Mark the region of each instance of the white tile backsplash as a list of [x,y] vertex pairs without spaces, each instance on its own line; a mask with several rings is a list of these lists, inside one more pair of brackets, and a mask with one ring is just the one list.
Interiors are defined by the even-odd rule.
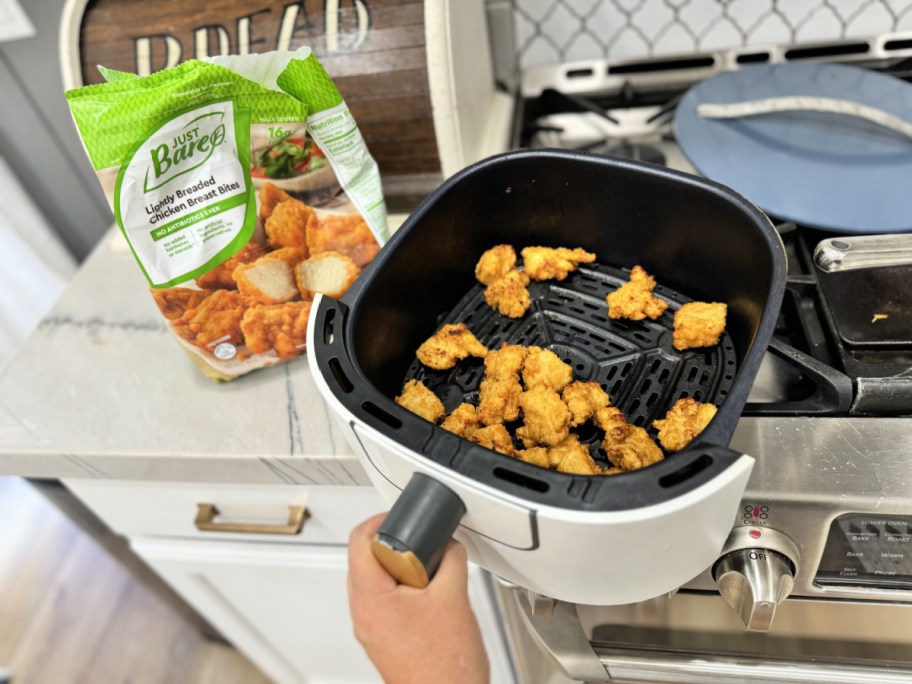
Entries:
[[866,37],[897,31],[912,30],[912,0],[514,0],[514,17],[519,68],[590,59],[621,60],[759,45],[812,43]]

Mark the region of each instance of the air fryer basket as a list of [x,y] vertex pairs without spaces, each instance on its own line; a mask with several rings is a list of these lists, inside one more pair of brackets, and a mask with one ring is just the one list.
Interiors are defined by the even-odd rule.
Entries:
[[[536,150],[511,153],[484,160],[449,179],[420,205],[340,302],[323,298],[316,312],[313,355],[324,377],[333,379],[335,397],[357,418],[402,446],[469,478],[531,502],[568,509],[605,511],[641,507],[676,497],[712,479],[740,456],[726,448],[741,412],[775,324],[784,289],[786,266],[782,242],[764,214],[733,191],[709,181],[651,165],[565,151]],[[719,411],[696,444],[650,467],[612,477],[574,475],[545,470],[465,441],[401,408],[393,400],[408,377],[421,377],[438,392],[449,410],[475,391],[484,369],[480,361],[465,361],[451,374],[426,371],[415,364],[415,349],[444,323],[465,320],[489,347],[502,341],[550,347],[574,366],[574,379],[599,380],[632,422],[647,428],[683,395],[718,404]],[[580,247],[597,254],[597,264],[562,281],[531,285],[535,306],[519,321],[500,317],[485,306],[473,269],[483,251],[503,242],[519,249],[532,245]],[[671,348],[672,312],[688,299],[725,302],[728,306],[727,333],[719,347],[679,352]],[[630,267],[641,264],[661,284],[656,292],[671,302],[670,310],[657,322],[611,321],[603,296],[626,280]]]

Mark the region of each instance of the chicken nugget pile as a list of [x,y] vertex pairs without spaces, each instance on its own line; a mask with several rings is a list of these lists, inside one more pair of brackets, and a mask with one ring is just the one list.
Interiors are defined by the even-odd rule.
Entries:
[[[704,430],[716,413],[715,405],[681,397],[662,418],[652,422],[658,444],[645,428],[630,423],[622,411],[614,405],[602,384],[574,378],[573,368],[548,348],[503,343],[498,349],[487,349],[464,323],[447,324],[420,345],[415,356],[430,371],[445,371],[470,358],[483,358],[484,374],[479,386],[477,403],[463,402],[448,413],[439,397],[419,380],[408,380],[396,403],[452,433],[507,456],[560,472],[585,475],[613,475],[649,466],[686,447]],[[522,318],[529,310],[532,298],[527,287],[532,281],[563,280],[581,264],[594,263],[595,255],[579,248],[527,247],[521,250],[521,266],[512,245],[497,245],[483,253],[475,268],[475,276],[485,288],[484,300],[504,318]],[[718,344],[725,327],[726,304],[693,302],[680,306],[674,317],[673,346],[680,351]],[[637,264],[631,271],[629,281],[606,297],[609,319],[658,320],[670,304],[654,294],[656,279]],[[600,465],[593,456],[593,433],[607,465]]]
[[484,294],[486,302],[504,316],[511,318],[522,318],[531,306],[531,297],[527,287],[531,281],[563,280],[582,263],[593,263],[596,255],[579,248],[572,249],[560,247],[556,248],[535,246],[522,249],[523,264],[521,269],[517,268],[517,255],[512,245],[500,244],[483,253],[476,265],[475,274],[479,282],[487,287]]
[[[379,245],[359,213],[319,216],[313,208],[268,182],[258,192],[258,230],[249,243],[228,259],[195,279],[194,285],[152,290],[154,300],[178,336],[215,362],[241,361],[260,354],[262,365],[291,360],[304,351],[308,318],[315,293],[320,292],[333,297],[341,296],[379,250]],[[212,372],[219,380],[234,377]]]
[[[401,406],[455,434],[499,453],[559,472],[587,475],[612,475],[641,468],[662,460],[665,454],[644,428],[630,424],[599,383],[574,380],[571,368],[552,351],[544,348],[505,344],[483,354],[485,373],[481,382],[478,404],[462,403],[448,414],[441,400],[421,381],[409,379],[396,401]],[[682,449],[705,428],[715,413],[716,406],[681,398],[663,419],[654,421],[662,444],[669,452]],[[600,444],[610,466],[604,467],[595,462],[588,444],[582,442],[576,429],[590,423],[605,432]],[[444,336],[458,332],[458,339],[477,340],[463,323],[459,327],[444,326]],[[440,333],[427,341],[438,345]]]

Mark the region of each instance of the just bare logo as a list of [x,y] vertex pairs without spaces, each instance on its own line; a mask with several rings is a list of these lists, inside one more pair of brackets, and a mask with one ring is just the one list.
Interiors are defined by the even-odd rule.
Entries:
[[149,149],[150,163],[145,175],[144,192],[157,189],[177,177],[192,171],[206,163],[218,147],[226,142],[226,129],[223,112],[212,112],[197,116],[177,130],[170,140],[153,146]]

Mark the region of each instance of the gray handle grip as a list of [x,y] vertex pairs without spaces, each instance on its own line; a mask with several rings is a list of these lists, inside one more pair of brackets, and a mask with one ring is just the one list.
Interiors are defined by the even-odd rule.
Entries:
[[446,547],[466,510],[464,503],[452,490],[430,477],[416,472],[393,505],[374,538],[372,545],[373,553],[381,564],[399,583],[419,588],[427,586],[438,568]]

